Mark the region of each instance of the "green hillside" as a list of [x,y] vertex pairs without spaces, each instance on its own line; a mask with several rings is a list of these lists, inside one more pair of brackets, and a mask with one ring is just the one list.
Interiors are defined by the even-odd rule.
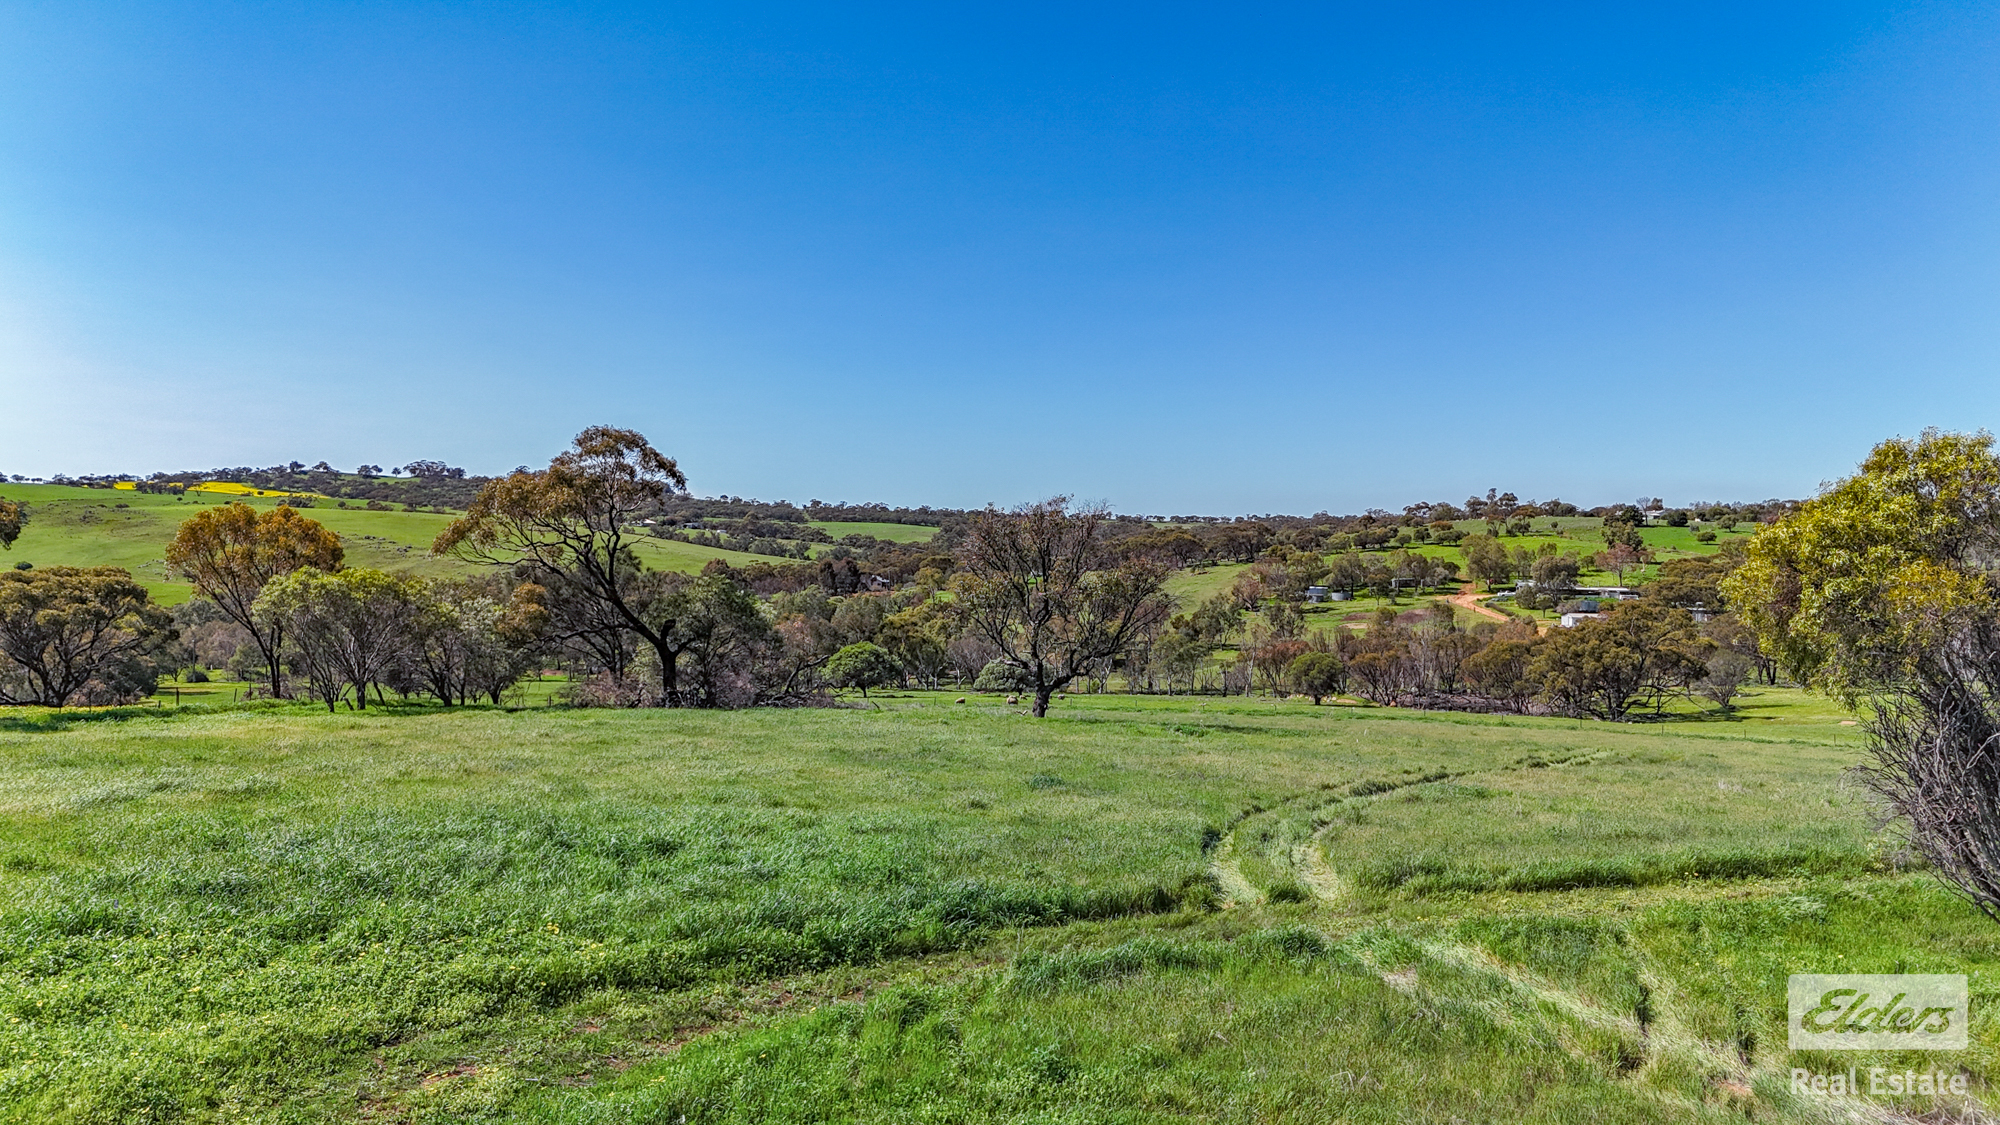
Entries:
[[[178,496],[54,485],[8,484],[0,487],[0,498],[28,505],[31,517],[11,552],[0,554],[0,565],[67,566],[120,566],[132,572],[163,604],[174,605],[192,596],[191,588],[166,571],[164,552],[180,523],[205,507],[231,502],[232,498],[202,494]],[[359,506],[341,507],[322,502],[306,513],[340,536],[348,565],[421,575],[469,574],[475,569],[468,563],[429,555],[432,540],[455,518],[456,513],[374,510]],[[693,573],[717,557],[736,565],[763,560],[759,555],[642,537],[636,547],[649,567]],[[249,497],[236,500],[260,508],[276,507],[276,499]]]
[[825,532],[836,539],[849,535],[866,535],[881,540],[895,542],[926,542],[935,537],[940,529],[936,527],[895,523],[832,521],[810,521],[809,525]]

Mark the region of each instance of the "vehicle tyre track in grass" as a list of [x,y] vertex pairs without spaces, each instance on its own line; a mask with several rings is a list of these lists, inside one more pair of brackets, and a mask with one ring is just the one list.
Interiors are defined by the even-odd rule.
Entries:
[[1324,828],[1312,836],[1305,844],[1293,849],[1293,864],[1300,883],[1322,902],[1334,905],[1347,897],[1352,889],[1326,859],[1320,841]]
[[1222,835],[1212,852],[1210,870],[1215,878],[1222,896],[1222,905],[1225,909],[1256,904],[1264,901],[1264,896],[1243,874],[1235,854],[1235,833],[1227,832]]

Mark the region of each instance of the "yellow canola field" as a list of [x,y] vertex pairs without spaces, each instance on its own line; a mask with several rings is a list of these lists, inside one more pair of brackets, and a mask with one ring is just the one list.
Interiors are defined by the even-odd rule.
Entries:
[[[230,495],[269,497],[293,496],[319,498],[319,494],[279,490],[265,490],[234,482],[210,481],[188,486],[186,492],[203,492]],[[114,483],[115,490],[136,490],[136,483],[127,481]]]

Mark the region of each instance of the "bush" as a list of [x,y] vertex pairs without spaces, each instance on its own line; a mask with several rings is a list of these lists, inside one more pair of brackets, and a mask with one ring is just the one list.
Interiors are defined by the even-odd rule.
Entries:
[[1345,665],[1337,654],[1327,652],[1307,652],[1294,659],[1289,668],[1289,675],[1295,687],[1312,698],[1317,706],[1325,696],[1335,694],[1344,687],[1347,675]]
[[841,687],[860,688],[865,699],[868,688],[895,683],[901,674],[893,658],[884,648],[869,642],[859,642],[842,648],[829,659],[825,668],[825,675],[829,682]]
[[1022,690],[1026,685],[1021,671],[998,660],[987,663],[973,682],[973,690],[988,693],[1002,693]]

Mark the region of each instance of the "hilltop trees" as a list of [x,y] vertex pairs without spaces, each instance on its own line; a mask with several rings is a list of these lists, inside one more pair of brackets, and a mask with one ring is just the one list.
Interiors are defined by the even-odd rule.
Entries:
[[171,615],[151,602],[148,592],[124,569],[53,567],[45,569],[0,571],[0,695],[0,702],[62,706],[75,701],[110,702],[149,694],[158,678],[150,656],[170,637]]
[[272,695],[284,695],[281,661],[283,622],[275,620],[258,621],[253,611],[257,598],[272,580],[303,568],[335,572],[342,564],[343,550],[336,535],[285,505],[260,514],[247,504],[233,503],[205,510],[181,524],[166,552],[166,562],[195,585],[196,592],[214,602],[229,618],[248,632],[266,664]]
[[1033,697],[1032,714],[1045,717],[1051,696],[1098,662],[1122,656],[1139,638],[1165,621],[1172,603],[1163,590],[1165,571],[1156,562],[1137,558],[1115,560],[1102,531],[1109,512],[1098,506],[1071,511],[1066,496],[1004,512],[991,509],[974,517],[955,581],[956,603],[969,626],[1000,651],[997,660],[1013,670]]
[[554,458],[545,471],[519,471],[484,485],[465,515],[437,538],[433,551],[488,563],[524,564],[531,579],[616,634],[634,633],[653,649],[659,665],[658,701],[673,708],[685,703],[678,679],[680,621],[673,610],[681,603],[640,581],[640,567],[629,540],[630,528],[687,482],[675,461],[653,448],[639,432],[596,425],[576,436],[571,449]]
[[1804,683],[1846,700],[1873,699],[1873,764],[1864,777],[1908,825],[1910,842],[1943,877],[1991,917],[2000,920],[2000,691],[2000,596],[1991,562],[2000,552],[2000,464],[1990,434],[1956,434],[1927,430],[1917,439],[1884,441],[1863,463],[1860,470],[1753,538],[1746,561],[1721,587],[1759,633],[1764,649]]

